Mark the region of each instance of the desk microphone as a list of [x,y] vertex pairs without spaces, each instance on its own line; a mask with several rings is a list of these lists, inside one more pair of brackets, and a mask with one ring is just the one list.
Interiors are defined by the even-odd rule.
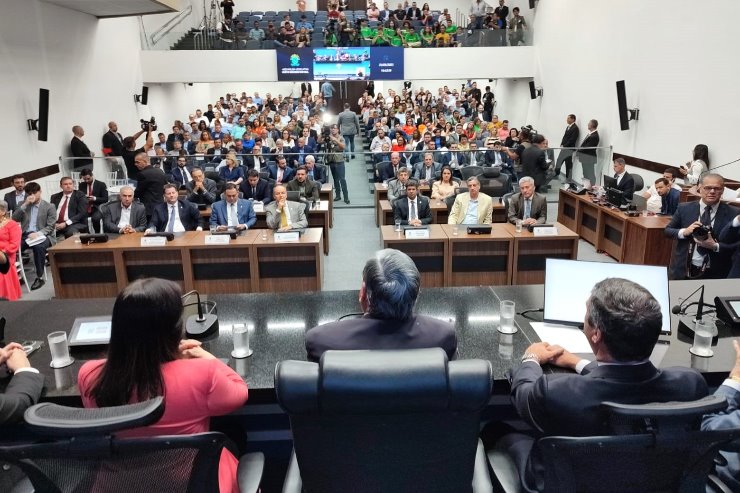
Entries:
[[[185,326],[186,328],[186,336],[194,338],[205,338],[217,332],[219,327],[215,301],[208,301],[202,302],[198,290],[193,290],[181,296],[183,301],[194,294],[196,295],[197,315],[192,315],[187,318]],[[204,313],[204,305],[208,308],[208,312]]]
[[[678,315],[679,320],[678,325],[678,331],[693,338],[695,332],[696,322],[703,322],[707,329],[713,334],[712,341],[712,345],[716,345],[718,341],[718,332],[715,321],[708,319],[704,321],[703,316],[705,306],[710,306],[714,309],[714,305],[704,304],[704,292],[705,286],[703,285],[692,293],[679,305],[672,307],[672,313]],[[687,308],[697,304],[697,311],[694,316],[685,314]],[[686,301],[699,291],[701,291],[698,301],[686,304]]]

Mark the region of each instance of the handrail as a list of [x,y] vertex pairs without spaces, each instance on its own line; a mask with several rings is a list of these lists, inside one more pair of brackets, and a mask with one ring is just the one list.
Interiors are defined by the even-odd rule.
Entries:
[[192,5],[189,5],[186,9],[179,12],[177,16],[176,16],[171,19],[151,35],[151,41],[153,45],[155,45],[176,26],[180,24],[183,20],[191,14],[193,9]]

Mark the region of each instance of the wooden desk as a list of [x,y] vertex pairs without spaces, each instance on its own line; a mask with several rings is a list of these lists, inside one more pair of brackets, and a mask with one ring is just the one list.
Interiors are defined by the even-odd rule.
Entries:
[[[513,265],[513,251],[514,239],[502,224],[493,225],[491,234],[485,235],[468,234],[466,226],[445,224],[441,226],[448,238],[449,244],[448,248],[449,258],[445,263],[447,282],[447,286],[474,286],[507,285],[511,283],[511,276]],[[457,229],[458,235],[454,234]]]
[[[330,246],[329,237],[331,218],[330,212],[331,208],[331,204],[327,201],[321,200],[317,207],[311,207],[307,215],[308,226],[311,228],[319,228],[323,229],[324,254],[328,255]],[[267,229],[266,218],[266,212],[262,211],[256,212],[257,220],[254,226],[257,229]]]
[[[379,203],[378,214],[380,215],[376,219],[376,223],[383,225],[394,225],[394,217],[392,207],[390,203],[387,199],[382,199]],[[432,224],[447,224],[448,211],[445,202],[440,203],[435,200],[430,200],[430,207],[432,215]]]
[[266,241],[261,239],[261,232],[253,243],[255,262],[252,262],[252,277],[255,281],[255,291],[262,292],[294,292],[321,291],[323,282],[322,228],[309,228],[301,235],[299,243],[275,243],[274,238],[274,231],[268,229]]
[[334,200],[333,185],[332,183],[323,183],[321,187],[319,195],[322,202],[326,201],[330,205],[328,206],[329,214],[329,227],[333,229],[333,204]]
[[385,225],[380,227],[383,248],[394,248],[402,251],[411,257],[414,261],[421,274],[421,284],[425,287],[442,287],[446,285],[446,277],[445,261],[448,257],[448,238],[440,225],[429,225],[429,238],[423,239],[406,239],[403,232],[396,232],[394,226]]
[[522,232],[517,233],[515,225],[508,223],[502,226],[513,238],[513,257],[515,261],[513,265],[511,283],[515,285],[522,284],[543,284],[545,277],[545,258],[577,259],[577,254],[579,237],[576,233],[559,223],[554,223],[558,230],[558,236],[536,236],[525,228]]

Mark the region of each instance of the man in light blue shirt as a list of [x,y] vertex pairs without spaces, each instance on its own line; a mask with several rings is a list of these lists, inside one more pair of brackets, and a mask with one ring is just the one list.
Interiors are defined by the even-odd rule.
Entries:
[[312,25],[311,22],[307,21],[307,17],[305,15],[301,15],[300,20],[295,26],[295,30],[299,32],[302,28],[306,28],[306,29],[309,33],[313,33],[314,30]]
[[[265,32],[260,26],[260,22],[255,20],[254,27],[248,32],[249,39],[259,41],[261,42],[265,37]],[[262,104],[261,103],[256,104]]]
[[468,192],[458,193],[448,218],[448,224],[492,224],[492,217],[493,203],[491,197],[483,193],[480,193],[480,181],[475,177],[471,177],[467,180]]

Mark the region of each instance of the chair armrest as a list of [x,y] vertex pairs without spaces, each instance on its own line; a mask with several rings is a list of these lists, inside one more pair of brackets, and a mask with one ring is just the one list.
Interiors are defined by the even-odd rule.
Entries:
[[302,482],[295,452],[293,451],[284,482],[282,493],[301,493],[302,489]]
[[493,493],[493,488],[489,472],[486,454],[481,440],[478,440],[472,485],[472,489],[473,493]]
[[720,493],[732,493],[732,490],[724,484],[724,482],[719,479],[716,475],[710,474],[708,476],[708,486],[707,491],[714,491]]
[[264,454],[260,452],[246,454],[239,459],[237,474],[237,482],[242,493],[258,493],[263,473],[265,460]]

